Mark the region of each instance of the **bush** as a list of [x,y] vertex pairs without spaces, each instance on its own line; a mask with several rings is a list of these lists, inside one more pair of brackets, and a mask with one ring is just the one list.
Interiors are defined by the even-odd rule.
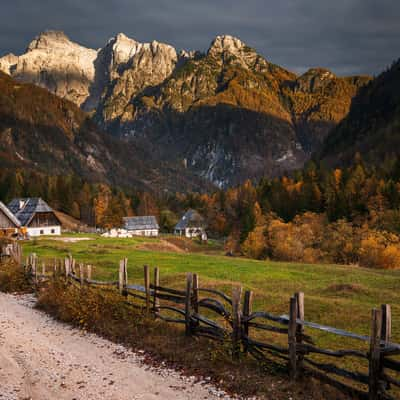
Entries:
[[10,260],[5,261],[0,264],[0,291],[11,293],[16,293],[14,292],[23,293],[27,293],[32,291],[32,286],[24,271],[22,267],[20,267],[14,262]]
[[132,314],[132,310],[124,303],[125,299],[115,292],[104,290],[98,290],[90,288],[81,288],[74,285],[68,285],[62,280],[57,280],[49,284],[44,290],[40,291],[37,303],[37,307],[44,310],[62,321],[67,322],[85,329],[89,329],[97,333],[113,338],[119,339],[128,335],[139,323],[143,318],[140,313],[134,313],[134,319]]
[[247,238],[241,247],[243,254],[251,258],[260,259],[265,255],[266,251],[266,241],[264,232],[265,228],[263,227],[257,227],[251,232],[250,232]]
[[396,235],[383,231],[382,232],[376,231],[368,231],[366,237],[361,240],[360,253],[360,264],[364,266],[373,268],[392,269],[400,267],[400,246],[399,239]]

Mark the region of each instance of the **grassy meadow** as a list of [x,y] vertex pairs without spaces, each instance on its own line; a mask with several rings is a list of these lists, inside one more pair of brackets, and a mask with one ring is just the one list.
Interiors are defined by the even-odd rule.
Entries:
[[[158,239],[144,238],[112,239],[88,234],[78,235],[74,234],[58,238],[42,238],[26,242],[23,246],[25,255],[35,252],[40,258],[50,260],[63,257],[70,253],[79,261],[95,266],[94,273],[95,277],[101,279],[117,279],[118,261],[127,256],[129,283],[143,283],[143,264],[160,267],[160,285],[181,288],[185,286],[185,272],[199,273],[201,286],[220,288],[229,294],[233,285],[243,284],[244,289],[254,290],[254,309],[287,314],[290,295],[297,291],[303,291],[305,295],[305,319],[353,331],[362,334],[369,334],[371,309],[385,303],[391,304],[393,316],[393,338],[400,343],[400,271],[393,271],[362,268],[355,266],[327,265],[261,261],[223,256],[222,246],[214,242],[205,245],[193,244],[190,241],[166,236]],[[63,242],[67,237],[76,239],[82,237],[90,239],[74,242]]]
[[[160,285],[184,289],[186,272],[193,272],[199,275],[200,286],[221,289],[229,295],[233,286],[241,284],[244,289],[251,289],[254,293],[254,311],[266,311],[279,315],[288,313],[290,296],[297,291],[303,291],[305,295],[305,320],[340,328],[360,334],[369,335],[371,316],[371,309],[385,303],[392,305],[393,341],[400,343],[400,270],[395,271],[363,268],[357,266],[310,264],[251,260],[225,256],[221,244],[213,242],[203,245],[184,239],[168,236],[156,239],[146,238],[113,239],[92,235],[69,235],[57,238],[42,238],[26,242],[23,246],[24,254],[36,253],[41,260],[47,260],[51,266],[55,258],[62,258],[71,253],[77,261],[94,265],[94,279],[117,280],[119,260],[128,257],[128,278],[130,284],[143,284],[143,265],[158,266],[160,270]],[[368,351],[368,343],[306,328],[306,333],[312,336],[319,347],[331,349],[356,349]],[[271,343],[287,345],[287,336],[278,334],[253,330],[249,333],[252,338]],[[337,366],[368,373],[368,362],[352,357],[336,360]],[[310,356],[317,361],[333,361],[318,355]],[[87,239],[74,242],[69,241],[83,238]],[[205,310],[206,315],[213,317]]]

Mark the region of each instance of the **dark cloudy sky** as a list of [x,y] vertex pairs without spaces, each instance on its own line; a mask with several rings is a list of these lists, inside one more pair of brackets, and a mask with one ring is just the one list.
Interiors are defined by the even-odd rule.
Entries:
[[328,67],[338,74],[366,73],[375,75],[400,56],[400,0],[1,0],[0,29],[0,54],[11,52],[21,53],[34,36],[46,29],[62,30],[75,41],[94,48],[102,47],[108,38],[119,32],[141,41],[159,40],[169,43],[178,48],[206,50],[213,37],[219,34],[229,34],[237,36],[255,48],[269,60],[293,70],[300,72],[312,66]]

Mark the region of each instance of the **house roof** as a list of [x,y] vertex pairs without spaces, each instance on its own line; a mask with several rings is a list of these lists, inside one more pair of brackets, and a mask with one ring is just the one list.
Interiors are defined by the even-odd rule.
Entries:
[[205,227],[205,223],[204,219],[196,210],[190,209],[183,215],[183,216],[176,226],[175,227],[176,231],[177,230],[183,229],[191,227],[196,228],[203,228]]
[[10,210],[7,206],[5,206],[0,200],[0,211],[2,211],[5,216],[17,227],[20,227],[21,225],[19,221]]
[[142,230],[155,229],[159,229],[159,226],[155,217],[156,216],[137,216],[135,217],[128,217],[124,218],[125,228],[128,230]]
[[[53,209],[41,198],[15,198],[7,205],[10,210],[20,222],[22,226],[26,226],[30,223],[36,213],[54,213]],[[57,219],[56,215],[54,214]]]

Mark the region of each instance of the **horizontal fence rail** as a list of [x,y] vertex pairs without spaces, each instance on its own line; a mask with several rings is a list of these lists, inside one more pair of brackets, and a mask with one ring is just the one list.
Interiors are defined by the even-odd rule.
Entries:
[[[283,364],[292,382],[309,375],[336,388],[354,398],[373,400],[380,399],[399,399],[400,387],[400,361],[394,358],[400,354],[400,344],[391,342],[391,307],[386,304],[377,309],[372,310],[371,319],[370,336],[361,335],[348,331],[307,321],[304,312],[304,294],[299,292],[289,299],[288,315],[277,315],[262,311],[253,311],[253,291],[243,291],[241,287],[234,287],[230,296],[221,291],[200,286],[198,274],[187,273],[184,291],[160,285],[160,271],[157,267],[153,269],[153,279],[151,279],[151,268],[145,264],[143,269],[144,285],[128,284],[128,259],[120,260],[118,275],[118,281],[101,281],[92,279],[92,267],[79,264],[70,256],[62,260],[55,260],[51,267],[39,262],[36,254],[31,254],[26,260],[24,268],[36,285],[58,277],[81,287],[115,288],[126,300],[126,304],[139,308],[165,322],[184,325],[186,336],[201,336],[213,340],[230,343],[231,353],[235,361],[248,354],[263,364],[270,362]],[[316,345],[315,331],[364,343],[366,349],[333,349],[323,348]],[[344,367],[342,361],[347,358],[354,358],[365,361],[365,371],[354,371]],[[256,338],[266,332],[274,335],[268,340]],[[133,302],[128,299],[138,300]],[[337,344],[335,339],[332,343]]]

